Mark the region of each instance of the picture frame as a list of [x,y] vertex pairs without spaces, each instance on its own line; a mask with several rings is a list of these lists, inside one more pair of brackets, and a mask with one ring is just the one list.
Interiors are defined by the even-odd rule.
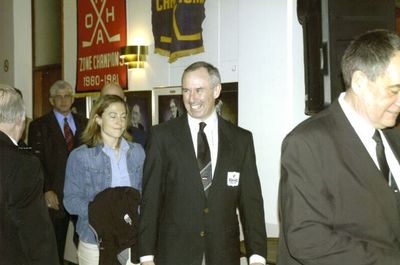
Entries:
[[87,99],[84,95],[84,97],[78,97],[80,96],[76,97],[75,96],[74,102],[71,107],[71,111],[76,114],[80,115],[80,116],[88,118],[88,114],[87,103]]
[[155,125],[169,120],[173,118],[181,115],[186,113],[183,102],[182,97],[182,91],[181,86],[171,86],[167,87],[155,87],[153,90],[153,100],[154,104],[153,115],[153,125]]
[[[171,114],[173,110],[171,108],[174,104],[171,104],[171,101],[174,101],[177,110],[178,116],[187,113],[183,103],[182,96],[182,90],[180,86],[172,86],[170,87],[155,87],[153,90],[153,100],[154,104],[153,115],[153,125],[161,123],[171,119]],[[228,83],[222,83],[221,86],[222,87],[220,95],[216,100],[216,104],[217,112],[221,117],[227,120],[236,125],[238,125],[238,82],[230,82]]]
[[90,114],[90,112],[96,101],[100,96],[100,93],[96,93],[86,97],[87,99],[87,103],[86,101],[87,107],[87,118],[89,118]]
[[130,124],[136,124],[138,128],[148,132],[152,124],[152,93],[149,89],[145,91],[125,91],[126,100],[130,113],[130,117],[131,119]]
[[216,108],[217,112],[220,116],[226,120],[227,120],[236,125],[238,125],[238,82],[232,82],[228,83],[222,83],[221,86],[222,87],[220,95],[216,100]]

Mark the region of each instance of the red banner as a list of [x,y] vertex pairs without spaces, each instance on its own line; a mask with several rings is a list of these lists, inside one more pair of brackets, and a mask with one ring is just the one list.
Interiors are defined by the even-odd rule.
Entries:
[[78,46],[77,71],[76,92],[87,92],[98,91],[107,83],[119,83],[123,88],[127,88],[127,67],[120,62],[119,53],[120,47],[125,46],[127,41],[126,18],[126,0],[77,0],[78,34]]

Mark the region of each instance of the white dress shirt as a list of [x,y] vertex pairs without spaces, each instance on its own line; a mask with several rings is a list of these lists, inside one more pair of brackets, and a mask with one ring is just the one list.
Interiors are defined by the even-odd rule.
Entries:
[[[218,151],[218,118],[215,110],[207,119],[202,122],[206,123],[204,130],[210,150],[211,159],[212,173],[213,177],[217,159]],[[203,120],[196,119],[188,115],[187,115],[193,143],[196,156],[197,158],[197,137],[199,130],[199,124]]]
[[76,127],[75,122],[73,118],[73,116],[71,112],[68,113],[67,116],[64,116],[64,115],[55,110],[53,110],[54,113],[57,121],[62,132],[65,138],[64,131],[64,118],[66,117],[68,122],[68,124],[72,131],[75,136],[76,131]]

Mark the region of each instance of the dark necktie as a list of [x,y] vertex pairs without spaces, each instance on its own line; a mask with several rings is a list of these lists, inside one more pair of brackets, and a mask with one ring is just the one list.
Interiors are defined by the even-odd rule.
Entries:
[[376,144],[376,153],[380,169],[380,170],[387,181],[388,181],[389,177],[389,171],[390,173],[389,167],[387,163],[385,154],[384,149],[384,148],[380,134],[378,130],[375,130],[375,132],[372,138],[375,140]]
[[69,125],[67,118],[65,116],[64,121],[64,134],[67,146],[68,151],[70,152],[73,148],[73,134],[72,130]]
[[208,195],[208,190],[211,185],[212,181],[212,175],[211,158],[210,151],[207,139],[204,130],[206,123],[200,121],[199,126],[199,130],[197,140],[197,160],[203,185],[206,196]]

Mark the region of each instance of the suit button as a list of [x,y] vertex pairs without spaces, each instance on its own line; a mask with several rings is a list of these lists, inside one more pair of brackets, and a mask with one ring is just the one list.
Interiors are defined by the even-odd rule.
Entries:
[[205,231],[201,231],[200,234],[201,237],[203,237],[207,234],[206,233]]
[[203,210],[204,214],[208,214],[209,212],[209,208],[204,208]]

